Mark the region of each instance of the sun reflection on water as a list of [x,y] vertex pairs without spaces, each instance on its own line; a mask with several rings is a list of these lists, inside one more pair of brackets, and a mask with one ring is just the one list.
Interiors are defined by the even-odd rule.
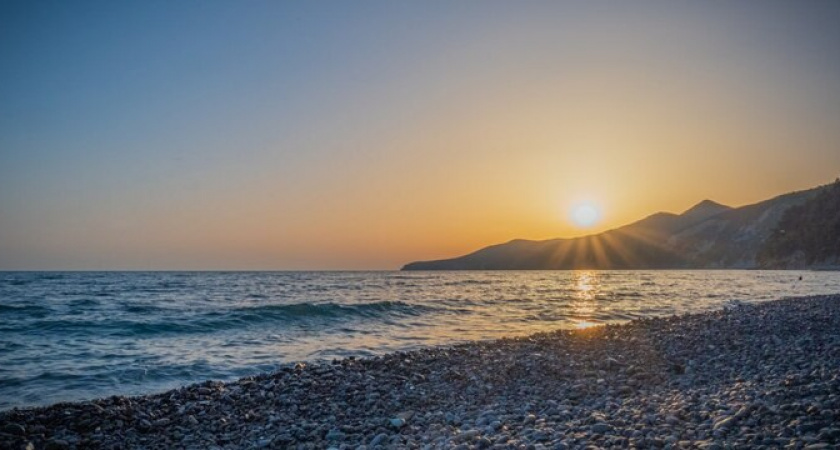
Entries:
[[597,296],[600,292],[601,284],[598,272],[594,271],[578,271],[573,274],[573,280],[572,278],[574,292],[571,303],[572,315],[571,319],[574,323],[575,328],[580,329],[585,329],[601,324],[593,318],[597,308]]
[[576,329],[583,330],[600,325],[600,323],[586,320],[575,319],[576,321],[575,325],[574,325]]

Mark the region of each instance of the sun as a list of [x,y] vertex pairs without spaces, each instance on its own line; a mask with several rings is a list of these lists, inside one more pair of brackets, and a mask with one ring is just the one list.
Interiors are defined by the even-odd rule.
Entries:
[[573,206],[570,211],[570,218],[574,224],[582,228],[592,227],[598,223],[601,217],[601,211],[597,204],[590,202],[580,202]]

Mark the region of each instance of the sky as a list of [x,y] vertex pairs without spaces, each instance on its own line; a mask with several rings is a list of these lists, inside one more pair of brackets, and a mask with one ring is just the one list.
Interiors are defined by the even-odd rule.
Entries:
[[[515,238],[538,239],[580,236],[620,226],[659,211],[680,212],[707,198],[735,207],[835,180],[840,168],[840,1],[682,2],[304,1],[0,2],[0,270],[228,270],[395,269],[410,261],[451,257]],[[575,205],[597,206],[599,220],[575,224]]]

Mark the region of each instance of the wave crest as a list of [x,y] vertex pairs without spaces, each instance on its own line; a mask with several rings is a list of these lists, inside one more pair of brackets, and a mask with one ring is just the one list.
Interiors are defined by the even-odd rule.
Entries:
[[437,308],[421,305],[412,305],[397,301],[380,301],[370,303],[352,304],[322,303],[318,304],[304,303],[281,305],[265,305],[234,308],[230,310],[210,312],[175,318],[166,318],[147,320],[120,319],[98,320],[65,320],[49,319],[27,324],[29,330],[69,333],[80,335],[97,334],[126,337],[138,337],[176,333],[206,333],[269,324],[288,324],[292,325],[316,321],[365,320],[387,319],[397,316],[418,316],[436,311]]

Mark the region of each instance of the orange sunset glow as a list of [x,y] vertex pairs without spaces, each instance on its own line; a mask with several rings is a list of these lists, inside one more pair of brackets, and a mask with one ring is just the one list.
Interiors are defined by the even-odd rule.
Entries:
[[[233,26],[250,27],[252,34],[216,34],[212,18],[183,29],[161,19],[142,32],[130,27],[112,44],[88,35],[121,25],[104,21],[99,31],[58,24],[68,29],[40,40],[24,38],[9,64],[36,76],[10,75],[3,84],[3,138],[0,160],[0,269],[35,269],[395,269],[407,261],[447,257],[516,238],[537,239],[583,236],[618,227],[659,211],[682,212],[705,197],[735,207],[833,180],[840,168],[840,90],[828,36],[803,34],[824,20],[815,12],[778,5],[756,9],[718,5],[615,5],[614,9],[585,5],[532,3],[519,9],[505,3],[443,10],[427,5],[386,5],[372,17],[346,8],[262,11],[244,7]],[[58,41],[89,48],[72,67],[63,63]],[[309,22],[308,37],[295,47],[300,29],[276,25],[294,17]],[[38,111],[45,95],[52,95],[51,113],[40,117],[13,111]],[[119,61],[104,79],[98,65],[107,58]],[[119,54],[121,48],[134,48],[135,60]],[[44,11],[43,26],[60,19]]]

